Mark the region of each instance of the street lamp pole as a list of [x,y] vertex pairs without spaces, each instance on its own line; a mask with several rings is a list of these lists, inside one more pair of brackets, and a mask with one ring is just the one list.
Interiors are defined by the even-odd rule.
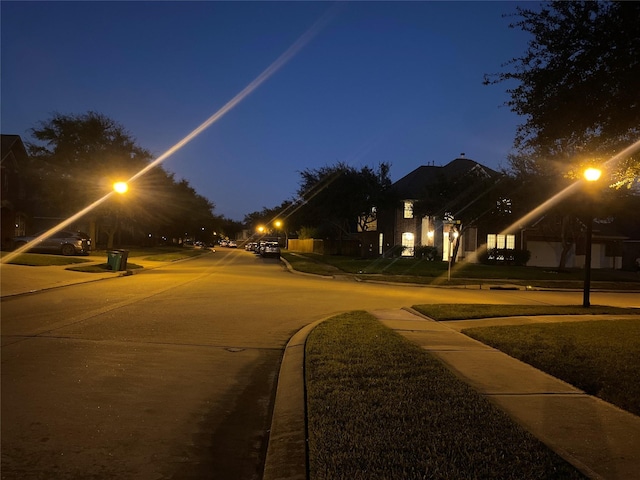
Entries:
[[[591,272],[592,248],[593,220],[594,220],[593,207],[593,201],[591,197],[588,200],[588,212],[586,229],[585,264],[584,268],[583,305],[584,309],[590,307],[590,294]],[[584,172],[584,176],[588,183],[592,183],[598,180],[601,175],[600,169],[590,168]]]
[[583,307],[587,308],[590,307],[590,291],[591,269],[592,243],[592,227],[593,221],[592,206],[589,204],[589,214],[587,219],[586,234],[585,268],[584,276],[583,299]]

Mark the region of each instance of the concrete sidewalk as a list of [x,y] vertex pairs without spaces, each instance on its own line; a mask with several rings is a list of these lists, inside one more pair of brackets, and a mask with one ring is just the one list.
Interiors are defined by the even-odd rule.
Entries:
[[[609,480],[628,480],[640,478],[640,418],[583,392],[568,384],[462,334],[458,329],[474,326],[501,324],[495,319],[449,322],[436,322],[425,318],[415,312],[401,309],[375,311],[371,312],[383,323],[436,356],[459,377],[488,398],[531,433],[590,478]],[[316,324],[303,328],[291,339],[284,356],[279,380],[264,479],[306,479],[306,447],[304,383],[304,347],[307,336]],[[578,316],[548,317],[542,320],[549,322],[585,320]],[[536,318],[524,316],[519,323],[533,323]],[[516,317],[503,321],[507,324],[518,324]]]
[[85,272],[72,271],[68,268],[101,264],[106,263],[106,257],[104,261],[90,260],[84,263],[50,266],[33,266],[9,264],[0,264],[0,298],[26,294],[65,286],[114,278],[143,272],[172,262],[162,262],[145,260],[137,257],[129,258],[129,263],[142,267],[123,271]]

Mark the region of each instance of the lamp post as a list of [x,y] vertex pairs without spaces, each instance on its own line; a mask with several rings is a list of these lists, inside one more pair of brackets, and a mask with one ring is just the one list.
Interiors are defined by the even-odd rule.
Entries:
[[[593,206],[592,199],[588,198],[588,210],[586,230],[586,239],[584,275],[583,300],[583,307],[586,308],[590,307],[590,292],[591,270],[592,245],[593,221]],[[586,181],[592,184],[600,178],[602,171],[595,168],[588,168],[584,173],[584,177]]]

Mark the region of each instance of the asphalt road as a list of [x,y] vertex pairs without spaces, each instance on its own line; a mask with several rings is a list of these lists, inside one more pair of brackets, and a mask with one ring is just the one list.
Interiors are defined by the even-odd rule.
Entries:
[[[283,349],[293,333],[311,322],[346,310],[399,308],[424,303],[581,304],[581,292],[498,291],[381,285],[290,274],[277,260],[260,258],[243,250],[220,250],[216,253],[131,276],[61,288],[2,301],[2,479],[219,479],[240,480],[261,478],[277,376]],[[625,306],[637,303],[632,295],[592,293],[592,303]]]

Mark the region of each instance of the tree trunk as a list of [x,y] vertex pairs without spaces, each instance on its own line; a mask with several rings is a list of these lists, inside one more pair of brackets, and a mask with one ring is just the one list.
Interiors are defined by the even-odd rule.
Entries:
[[95,250],[97,246],[97,237],[98,239],[97,225],[96,218],[92,216],[89,220],[89,237],[91,238],[92,244],[92,250]]
[[563,215],[561,222],[561,240],[562,248],[558,267],[558,271],[566,271],[566,262],[570,251],[574,243],[574,237],[571,230],[569,227],[570,220],[568,215]]
[[457,256],[458,253],[463,232],[463,228],[459,226],[458,235],[453,241],[451,246],[452,250],[450,254],[451,258],[451,263],[453,266],[456,262]]

